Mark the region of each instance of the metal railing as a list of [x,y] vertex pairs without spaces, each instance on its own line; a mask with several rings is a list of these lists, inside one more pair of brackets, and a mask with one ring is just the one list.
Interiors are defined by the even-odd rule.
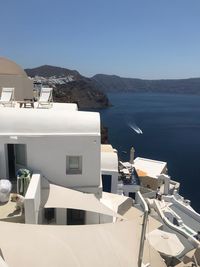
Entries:
[[137,203],[139,203],[142,207],[144,211],[143,218],[142,229],[140,243],[139,251],[138,262],[138,267],[140,267],[142,266],[142,262],[144,247],[145,237],[147,224],[148,218],[149,210],[148,206],[141,193],[139,192],[137,192],[136,195],[137,199]]

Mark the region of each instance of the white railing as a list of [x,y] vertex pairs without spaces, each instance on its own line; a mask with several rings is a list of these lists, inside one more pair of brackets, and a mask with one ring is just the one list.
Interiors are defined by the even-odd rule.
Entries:
[[141,206],[143,209],[144,213],[143,218],[142,229],[140,243],[139,253],[138,260],[138,267],[140,267],[142,266],[142,262],[144,247],[145,237],[147,224],[148,218],[149,209],[148,206],[141,193],[138,191],[136,194],[136,203],[141,205]]
[[187,214],[187,215],[191,217],[199,223],[200,223],[200,214],[195,211],[196,210],[191,209],[191,206],[185,202],[184,198],[178,194],[171,196],[166,196],[163,198],[167,201],[171,202],[176,206],[182,211]]
[[[192,233],[192,229],[188,228],[186,225],[182,224],[181,226],[177,226],[170,222],[164,214],[159,204],[161,203],[157,200],[154,200],[154,207],[156,211],[161,218],[164,224],[170,228],[174,231],[180,234],[188,240],[192,246],[197,247],[198,247],[199,243],[199,241],[194,237]],[[188,229],[188,233],[187,231]]]

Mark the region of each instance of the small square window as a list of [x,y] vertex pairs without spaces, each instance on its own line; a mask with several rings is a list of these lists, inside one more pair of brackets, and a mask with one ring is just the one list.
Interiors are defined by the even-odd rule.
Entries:
[[82,156],[67,156],[66,159],[66,174],[82,174]]

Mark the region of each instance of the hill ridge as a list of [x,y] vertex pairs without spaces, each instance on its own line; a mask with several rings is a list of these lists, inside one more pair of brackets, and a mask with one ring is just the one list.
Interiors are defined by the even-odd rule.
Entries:
[[99,89],[105,92],[110,92],[114,91],[115,92],[119,91],[130,92],[136,92],[171,93],[181,93],[200,94],[200,78],[196,77],[195,78],[175,79],[163,79],[153,80],[134,78],[125,78],[115,75],[99,74],[95,74],[91,79],[97,83]]

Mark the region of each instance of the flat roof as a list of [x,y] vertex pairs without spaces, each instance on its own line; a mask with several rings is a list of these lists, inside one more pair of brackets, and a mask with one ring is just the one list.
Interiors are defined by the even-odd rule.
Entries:
[[[62,105],[56,104],[57,108],[44,109],[22,108],[0,108],[0,116],[1,120],[0,129],[0,136],[18,136],[53,135],[96,135],[100,136],[100,118],[99,113],[95,112],[89,112],[79,111],[75,110],[76,104],[67,105]],[[69,106],[69,110],[65,109]]]
[[134,165],[135,169],[143,172],[147,174],[148,176],[155,177],[163,172],[167,165],[167,162],[160,161],[144,158],[137,157],[134,161]]

